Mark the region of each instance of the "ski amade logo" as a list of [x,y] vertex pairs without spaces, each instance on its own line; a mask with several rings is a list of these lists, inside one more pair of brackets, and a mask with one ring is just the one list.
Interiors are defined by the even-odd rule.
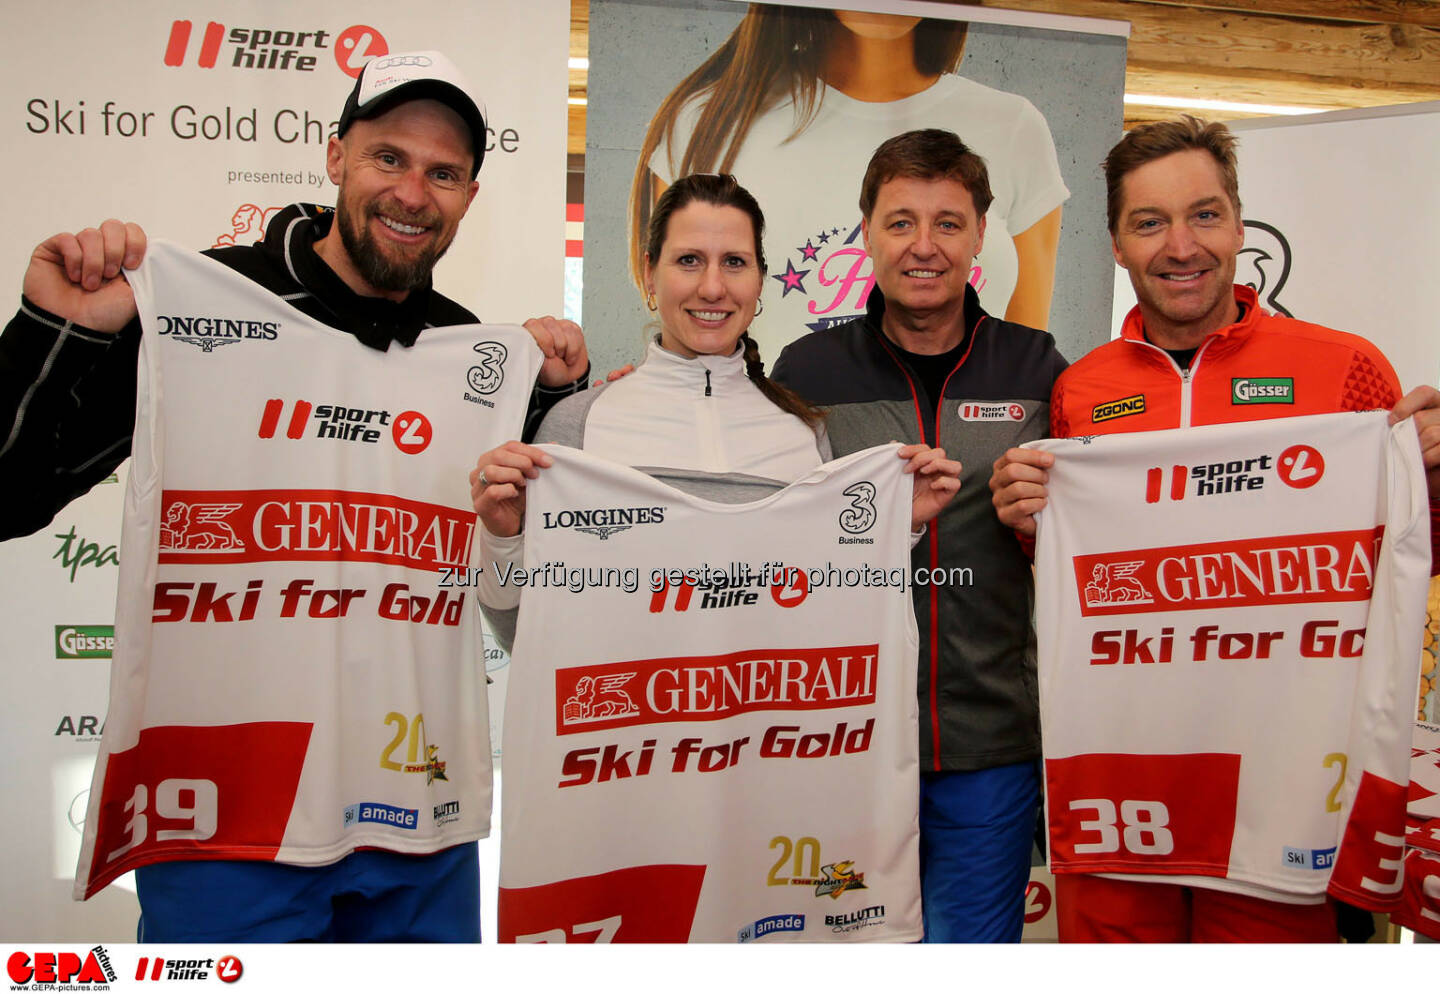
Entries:
[[111,659],[113,653],[115,638],[113,625],[55,625],[55,646],[57,659]]
[[237,69],[312,72],[332,58],[339,69],[352,78],[357,77],[369,60],[389,53],[388,44],[378,29],[365,25],[351,25],[338,32],[312,26],[306,29],[297,29],[293,26],[239,27],[209,20],[201,31],[189,19],[178,19],[171,24],[163,58],[164,65],[172,67],[191,65],[204,69],[223,67]]
[[7,958],[7,973],[12,985],[12,990],[57,990],[106,991],[116,982],[117,976],[104,945],[97,945],[84,953],[39,951],[33,953],[23,950],[14,952]]

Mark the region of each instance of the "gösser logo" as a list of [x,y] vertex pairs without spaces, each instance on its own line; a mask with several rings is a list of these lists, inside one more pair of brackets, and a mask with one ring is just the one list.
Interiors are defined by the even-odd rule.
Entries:
[[[194,64],[201,68],[212,69],[218,65],[223,45],[227,42],[231,45],[228,64],[231,68],[314,72],[321,51],[330,47],[328,40],[335,37],[334,56],[338,67],[349,76],[356,77],[370,59],[388,53],[387,43],[377,30],[365,25],[355,25],[347,28],[336,37],[324,30],[297,30],[266,28],[229,28],[211,20],[206,25],[198,46]],[[165,65],[173,67],[183,66],[189,53],[193,24],[190,20],[174,20],[172,24],[163,59]]]

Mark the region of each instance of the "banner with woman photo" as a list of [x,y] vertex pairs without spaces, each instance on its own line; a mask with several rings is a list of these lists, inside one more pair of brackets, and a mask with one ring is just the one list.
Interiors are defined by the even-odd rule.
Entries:
[[599,369],[633,359],[641,351],[645,314],[633,280],[644,262],[637,242],[655,199],[673,179],[690,172],[731,172],[757,196],[767,216],[765,309],[751,328],[763,356],[772,362],[784,345],[803,334],[841,324],[861,314],[873,282],[856,203],[866,162],[881,141],[908,130],[933,126],[954,131],[986,160],[995,200],[987,215],[985,241],[969,275],[988,313],[1055,332],[1064,353],[1075,358],[1105,339],[1111,291],[1108,262],[1093,249],[1104,237],[1104,189],[1098,166],[1120,128],[1127,24],[907,0],[854,0],[842,11],[790,3],[744,5],[724,0],[592,0],[586,171],[586,328]]

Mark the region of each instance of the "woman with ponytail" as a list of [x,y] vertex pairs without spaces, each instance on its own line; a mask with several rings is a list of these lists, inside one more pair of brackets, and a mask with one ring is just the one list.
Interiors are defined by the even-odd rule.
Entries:
[[[832,455],[820,412],[766,376],[758,348],[747,329],[758,310],[766,269],[762,245],[764,219],[756,200],[729,175],[689,175],[674,182],[659,199],[648,227],[642,284],[646,305],[658,318],[659,330],[638,370],[622,379],[568,398],[549,411],[535,441],[565,444],[641,470],[688,493],[728,504],[755,501],[808,474]],[[552,462],[543,451],[514,440],[481,456],[471,476],[473,504],[481,519],[482,562],[497,561],[501,570],[485,568],[478,592],[492,631],[507,651],[513,636],[520,589],[496,582],[506,563],[522,561],[525,486]],[[918,530],[944,507],[958,490],[960,466],[940,449],[908,444],[898,452],[916,478],[911,528]]]

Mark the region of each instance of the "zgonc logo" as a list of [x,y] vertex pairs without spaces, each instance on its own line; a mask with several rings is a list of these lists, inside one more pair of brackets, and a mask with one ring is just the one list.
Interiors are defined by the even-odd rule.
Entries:
[[[369,60],[389,53],[388,44],[379,30],[365,25],[351,25],[338,34],[324,30],[227,27],[211,20],[199,34],[194,56],[194,65],[211,70],[221,63],[222,53],[230,68],[314,72],[320,52],[330,51],[338,68],[352,78],[357,77]],[[183,66],[191,52],[194,24],[188,20],[172,21],[164,56],[164,64],[173,67]]]

